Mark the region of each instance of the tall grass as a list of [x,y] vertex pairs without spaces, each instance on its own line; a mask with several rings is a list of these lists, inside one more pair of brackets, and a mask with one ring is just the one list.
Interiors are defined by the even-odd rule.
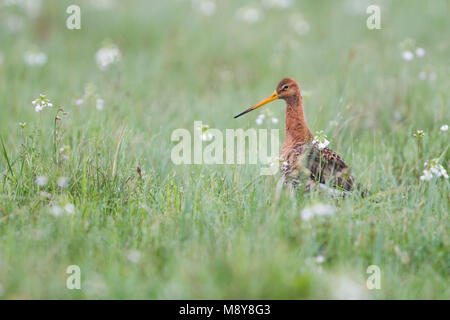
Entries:
[[[0,69],[0,296],[5,299],[24,298],[296,298],[449,298],[449,182],[443,177],[421,182],[423,161],[437,157],[445,168],[449,168],[448,133],[438,129],[449,122],[449,1],[382,1],[382,30],[367,30],[365,12],[351,13],[351,1],[298,1],[287,9],[264,9],[259,1],[250,4],[263,12],[262,20],[254,25],[236,19],[235,13],[243,4],[237,1],[217,1],[215,16],[204,16],[191,1],[115,1],[112,9],[97,9],[91,1],[44,1],[35,19],[18,6],[1,8],[0,51],[5,57]],[[279,80],[286,75],[298,79],[304,95],[306,118],[313,132],[323,129],[331,142],[330,147],[342,155],[359,181],[371,189],[372,197],[351,196],[343,201],[318,192],[296,194],[294,200],[286,189],[277,200],[274,193],[280,176],[261,176],[255,165],[174,165],[170,159],[172,130],[179,128],[193,129],[193,120],[200,120],[214,128],[255,128],[256,113],[235,121],[232,116],[271,93]],[[103,72],[96,66],[94,56],[107,38],[122,51],[122,61]],[[299,212],[319,202],[337,207],[334,215],[303,221]],[[75,2],[82,7],[82,30],[65,29],[66,7]],[[23,62],[23,53],[35,44],[49,56],[43,67],[32,67]],[[408,37],[427,50],[425,57],[403,61],[401,45]],[[103,111],[98,111],[93,100],[79,106],[74,102],[82,96],[88,83],[105,102]],[[82,290],[66,289],[67,266],[79,265],[82,277]],[[366,290],[367,266],[376,265],[381,269],[381,290]],[[305,36],[298,35],[289,23],[291,15],[301,13],[311,28]],[[43,92],[55,105],[37,114],[31,103]],[[278,101],[264,107],[280,120],[284,119],[284,103]],[[22,29],[13,33],[5,23],[12,15],[24,20]],[[420,152],[412,132],[425,130]],[[419,80],[419,72],[435,75],[436,79]],[[72,203],[76,211],[70,216],[63,207]],[[45,175],[47,183],[40,187],[35,179]],[[57,185],[60,177],[68,178],[67,187]],[[284,124],[270,125],[283,131]]]

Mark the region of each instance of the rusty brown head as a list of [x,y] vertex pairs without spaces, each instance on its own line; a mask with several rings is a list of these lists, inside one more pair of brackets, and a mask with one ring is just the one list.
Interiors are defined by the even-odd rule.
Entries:
[[294,79],[290,78],[283,78],[279,83],[275,91],[268,97],[257,104],[251,107],[237,115],[233,117],[237,118],[264,105],[272,101],[279,99],[283,99],[285,100],[291,97],[296,96],[300,94],[300,88],[298,84]]

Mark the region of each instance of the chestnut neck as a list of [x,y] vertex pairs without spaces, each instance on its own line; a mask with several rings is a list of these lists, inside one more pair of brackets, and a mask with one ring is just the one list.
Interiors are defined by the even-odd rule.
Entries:
[[286,103],[285,128],[285,142],[284,144],[286,147],[312,141],[313,137],[309,128],[306,122],[304,115],[303,104],[301,95],[299,93],[285,99]]

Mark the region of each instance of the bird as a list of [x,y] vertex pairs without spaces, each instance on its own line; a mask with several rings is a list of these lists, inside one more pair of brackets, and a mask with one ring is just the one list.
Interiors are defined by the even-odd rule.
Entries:
[[266,104],[278,99],[282,99],[286,101],[285,124],[285,139],[281,149],[280,160],[282,164],[281,169],[284,183],[296,190],[303,183],[307,191],[319,188],[324,189],[331,193],[344,196],[353,190],[355,184],[353,176],[349,168],[341,156],[330,148],[324,147],[315,141],[310,129],[307,124],[304,114],[304,109],[302,96],[299,84],[293,78],[284,78],[278,84],[274,92],[268,97],[257,104],[234,116],[235,119]]

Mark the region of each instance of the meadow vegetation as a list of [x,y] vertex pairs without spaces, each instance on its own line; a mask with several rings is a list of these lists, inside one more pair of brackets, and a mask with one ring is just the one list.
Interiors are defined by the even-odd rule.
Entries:
[[[449,134],[444,127],[450,123],[450,25],[448,1],[380,1],[382,30],[369,30],[366,25],[365,1],[167,1],[43,1],[40,7],[23,7],[28,1],[0,1],[0,299],[25,298],[202,299],[243,298],[277,299],[346,298],[390,299],[430,298],[449,299],[449,182],[439,168],[424,167],[425,161],[434,159],[446,170],[449,164]],[[276,199],[275,192],[280,175],[260,177],[258,165],[174,165],[171,160],[171,133],[179,127],[192,131],[195,119],[217,129],[279,128],[281,140],[284,136],[284,102],[278,101],[259,109],[272,121],[260,122],[257,111],[235,120],[233,116],[272,93],[279,80],[287,76],[296,79],[302,88],[306,117],[312,132],[323,130],[332,148],[346,160],[359,183],[371,189],[371,195],[362,199],[357,193],[341,200],[320,192],[297,193],[294,200],[286,189]],[[81,30],[66,29],[66,7],[78,3],[82,12]],[[367,267],[376,264],[381,269],[381,290],[366,289]],[[81,270],[81,290],[66,289],[67,266],[78,265]],[[301,213],[319,205],[331,208],[331,214],[304,219]]]

